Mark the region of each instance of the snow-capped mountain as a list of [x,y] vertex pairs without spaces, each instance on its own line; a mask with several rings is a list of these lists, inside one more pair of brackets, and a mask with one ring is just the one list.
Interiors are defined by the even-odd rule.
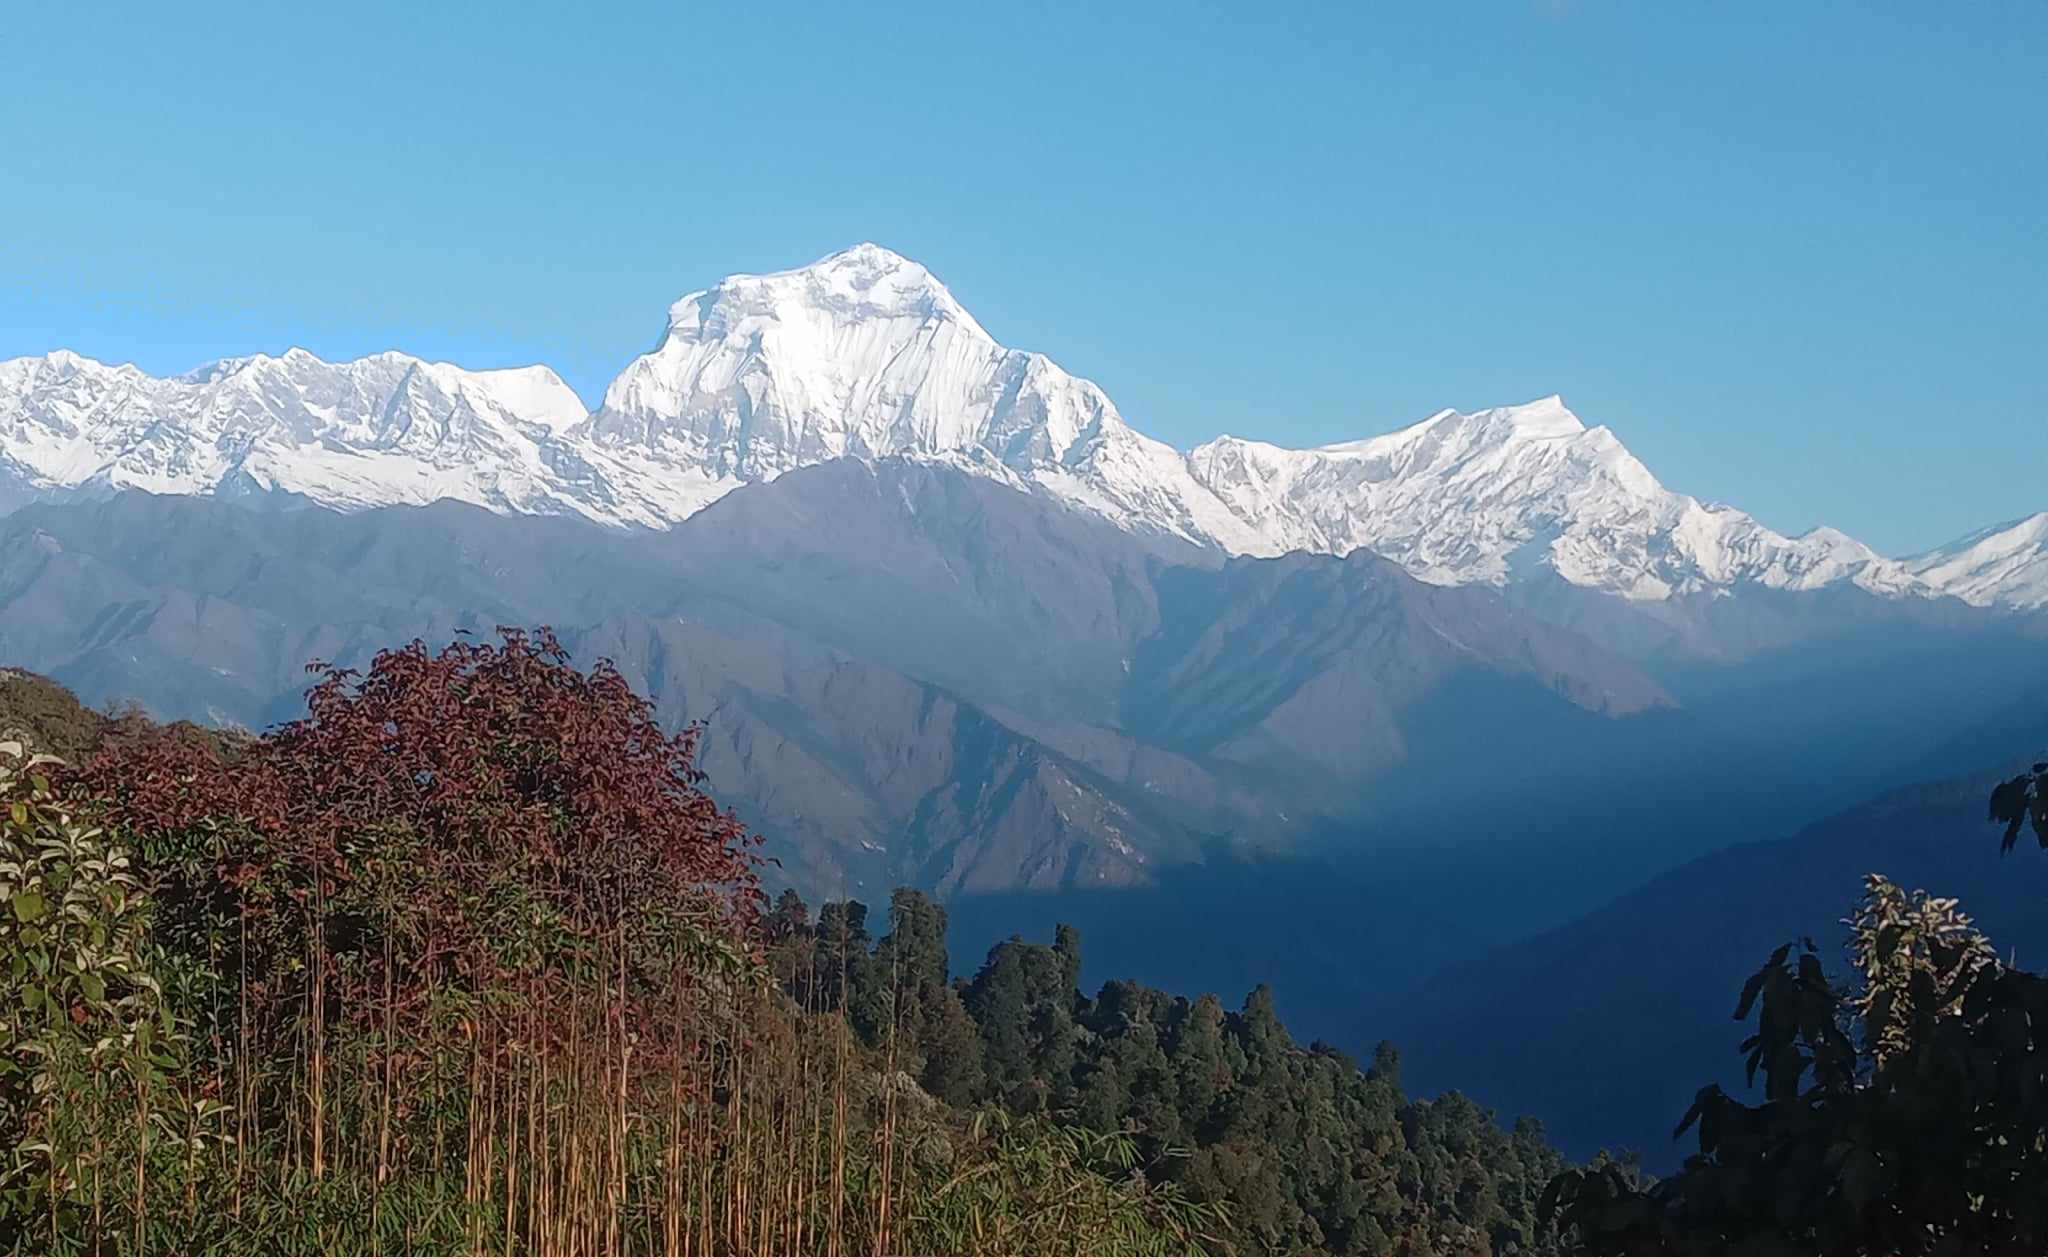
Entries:
[[332,365],[296,348],[277,358],[263,355],[221,361],[182,376],[156,379],[131,366],[108,366],[67,352],[0,362],[0,503],[133,488],[164,494],[286,494],[345,509],[456,498],[512,512],[573,510],[565,479],[542,451],[584,419],[584,407],[571,389],[546,367],[473,372],[392,352]]
[[1393,559],[1424,580],[1440,584],[1508,584],[1549,569],[1572,584],[1644,601],[1749,582],[1773,588],[1810,589],[1845,581],[1885,594],[1916,593],[1922,585],[1910,572],[1845,535],[1826,528],[1786,538],[1731,507],[1705,504],[1667,489],[1604,427],[1588,428],[1554,395],[1528,404],[1463,414],[1449,409],[1404,430],[1356,442],[1299,451],[1228,437],[1200,446],[1188,456],[1197,479],[1264,535],[1291,549],[1341,553],[1364,547]]
[[1250,555],[1374,549],[1431,583],[1507,585],[1547,576],[1640,602],[1749,584],[1793,591],[1849,583],[1889,597],[1953,592],[1973,602],[2032,607],[2048,603],[2048,552],[2039,518],[1900,563],[1830,528],[1785,537],[1737,510],[1669,491],[1605,427],[1586,427],[1557,397],[1469,414],[1447,410],[1399,432],[1306,451],[1224,436],[1185,454],[1132,428],[1101,389],[1040,355],[1000,346],[924,266],[867,243],[793,271],[732,277],[674,303],[661,342],[618,375],[593,413],[546,367],[477,372],[391,353],[333,365],[304,352],[228,360],[169,380],[63,353],[0,363],[0,505],[135,487],[162,493],[293,496],[344,510],[454,498],[510,513],[575,513],[615,526],[669,527],[743,485],[831,459],[901,457],[947,463],[1107,518],[1124,529]]
[[2048,511],[1982,530],[1939,548],[1903,561],[1917,576],[1945,592],[1977,605],[2000,605],[2026,610],[2048,607]]
[[1130,428],[1099,386],[1066,373],[1045,356],[999,345],[924,267],[876,245],[863,244],[803,268],[773,274],[736,276],[675,302],[661,344],[625,368],[581,435],[610,461],[656,483],[676,467],[696,468],[726,484],[768,479],[795,468],[845,456],[937,459],[1044,491],[1139,531],[1154,531],[1241,553],[1274,553],[1279,549],[1196,484],[1181,453]]

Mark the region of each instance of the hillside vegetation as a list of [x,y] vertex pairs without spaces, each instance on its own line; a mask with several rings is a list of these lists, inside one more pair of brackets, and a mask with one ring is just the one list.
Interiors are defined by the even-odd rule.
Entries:
[[1259,987],[1232,1013],[1211,994],[1192,1000],[1124,981],[1110,981],[1091,999],[1076,990],[1082,959],[1077,932],[1061,925],[1050,945],[1014,939],[995,946],[972,979],[948,982],[945,909],[907,888],[892,896],[887,935],[870,940],[864,904],[827,903],[813,920],[794,893],[785,893],[769,920],[770,961],[785,989],[802,1006],[844,1012],[857,1035],[951,1105],[994,1105],[1023,1117],[1049,1116],[1100,1134],[1127,1133],[1152,1181],[1177,1186],[1194,1200],[1223,1206],[1230,1251],[1251,1253],[1532,1253],[1553,1248],[1535,1213],[1538,1197],[1562,1163],[1532,1120],[1504,1132],[1484,1110],[1454,1092],[1434,1101],[1409,1100],[1401,1090],[1398,1052],[1383,1043],[1368,1070],[1327,1044],[1297,1045],[1277,1019],[1270,989]]
[[[1237,1010],[1120,981],[1083,994],[1078,932],[999,942],[971,978],[950,974],[946,910],[917,890],[896,891],[878,938],[864,903],[764,896],[759,840],[700,789],[694,728],[670,733],[610,665],[574,670],[550,634],[505,631],[499,643],[387,651],[364,674],[319,668],[304,718],[255,737],[91,712],[39,677],[0,676],[0,1058],[0,1250],[19,1253],[624,1254],[1587,1254],[1593,1257],[2037,1253],[2048,1238],[2048,1077],[2037,1027],[2048,1020],[2048,984],[1993,946],[1958,903],[1870,876],[1848,920],[1850,975],[1836,978],[1811,939],[1780,946],[1740,991],[1735,1016],[1756,1024],[1739,1049],[1760,1097],[1704,1086],[1678,1124],[1698,1149],[1671,1178],[1648,1180],[1631,1159],[1566,1166],[1533,1121],[1505,1130],[1464,1097],[1407,1098],[1391,1044],[1362,1069],[1335,1047],[1294,1042],[1261,986]],[[1999,784],[1989,802],[2009,852],[2026,833],[2048,849],[2048,763]]]
[[672,734],[608,664],[578,672],[548,634],[505,633],[499,643],[386,651],[364,672],[319,670],[303,719],[249,738],[90,712],[38,677],[10,673],[0,685],[0,836],[0,1248],[23,1253],[839,1254],[1476,1253],[1549,1251],[1534,1201],[1559,1163],[1531,1124],[1504,1133],[1467,1101],[1404,1098],[1391,1048],[1365,1072],[1331,1048],[1293,1044],[1260,990],[1236,1013],[1119,982],[1082,997],[1077,938],[999,945],[971,982],[949,979],[943,910],[911,891],[893,898],[887,934],[871,940],[861,904],[766,903],[757,840],[699,788],[694,729]]

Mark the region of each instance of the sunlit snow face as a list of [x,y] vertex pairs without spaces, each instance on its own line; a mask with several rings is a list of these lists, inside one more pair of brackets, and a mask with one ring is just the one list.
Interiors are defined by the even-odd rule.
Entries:
[[616,526],[670,527],[741,485],[840,457],[939,461],[1108,519],[1125,528],[1243,555],[1374,550],[1434,584],[1558,581],[1641,601],[1754,584],[1800,590],[1847,582],[1890,596],[1946,591],[1980,604],[2048,605],[2048,527],[2041,518],[1995,529],[1904,564],[1828,529],[1786,538],[1739,511],[1670,492],[1603,427],[1588,428],[1556,397],[1468,414],[1447,410],[1395,433],[1298,451],[1226,436],[1183,454],[1132,429],[1101,389],[1042,356],[998,345],[925,267],[868,243],[791,271],[732,277],[674,303],[662,343],[621,372],[594,413],[546,367],[475,372],[394,353],[330,364],[302,351],[229,360],[168,380],[62,353],[0,364],[0,433],[7,435],[0,504],[133,486],[168,493],[281,493],[344,509],[451,498],[508,511],[577,514]]

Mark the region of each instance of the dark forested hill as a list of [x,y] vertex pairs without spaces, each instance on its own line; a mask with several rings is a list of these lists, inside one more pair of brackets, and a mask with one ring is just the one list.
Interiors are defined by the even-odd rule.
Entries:
[[1805,934],[1839,961],[1849,915],[1867,873],[1880,873],[1902,886],[1958,898],[2002,952],[2023,964],[2048,952],[2048,867],[2037,858],[2001,857],[1984,809],[1992,784],[2010,773],[1986,774],[1893,791],[1775,841],[1744,843],[1678,867],[1566,927],[1492,951],[1438,974],[1404,999],[1375,1011],[1373,1033],[1393,1033],[1414,1050],[1410,1076],[1427,1087],[1456,1080],[1493,1104],[1539,1114],[1565,1150],[1582,1155],[1603,1144],[1637,1147],[1651,1166],[1675,1166],[1686,1150],[1670,1134],[1701,1084],[1716,1079],[1736,1095],[1745,1091],[1737,1044],[1748,1032],[1730,1016],[1744,981],[1776,946]]
[[1090,998],[1081,991],[1082,938],[1072,927],[1058,926],[1050,944],[1011,939],[993,946],[971,979],[949,977],[946,910],[912,889],[892,897],[884,935],[871,937],[868,908],[859,902],[827,902],[814,918],[794,894],[785,895],[772,918],[773,964],[793,997],[805,1007],[846,1010],[868,1046],[918,1077],[927,1090],[955,1104],[994,1103],[1020,1114],[1042,1114],[1135,1138],[1145,1174],[1224,1208],[1231,1251],[1246,1254],[1537,1253],[1555,1251],[1554,1238],[1537,1218],[1537,1198],[1563,1163],[1533,1120],[1502,1128],[1491,1113],[1455,1091],[1427,1101],[1404,1092],[1401,1053],[1382,1042],[1366,1067],[1327,1043],[1301,1044],[1281,1025],[1270,988],[1258,986],[1231,1012],[1213,994],[1191,999],[1123,979],[1107,982]]

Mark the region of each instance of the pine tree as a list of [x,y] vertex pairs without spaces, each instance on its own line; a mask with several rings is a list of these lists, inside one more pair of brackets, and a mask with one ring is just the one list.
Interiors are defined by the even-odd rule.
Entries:
[[1225,1039],[1225,1013],[1218,998],[1206,993],[1196,1000],[1180,1023],[1171,1051],[1182,1113],[1199,1137],[1210,1129],[1218,1103],[1231,1084],[1232,1076]]
[[928,1092],[955,1104],[969,1103],[981,1096],[984,1085],[979,1034],[950,981],[946,945],[947,915],[943,907],[915,889],[898,889],[891,898],[891,931],[878,945],[870,967],[876,981],[888,985],[894,1017],[895,1049],[902,1067],[915,1074]]
[[865,904],[854,900],[824,903],[813,928],[814,946],[813,974],[820,1008],[840,1010],[862,1035],[874,1041],[876,997]]

